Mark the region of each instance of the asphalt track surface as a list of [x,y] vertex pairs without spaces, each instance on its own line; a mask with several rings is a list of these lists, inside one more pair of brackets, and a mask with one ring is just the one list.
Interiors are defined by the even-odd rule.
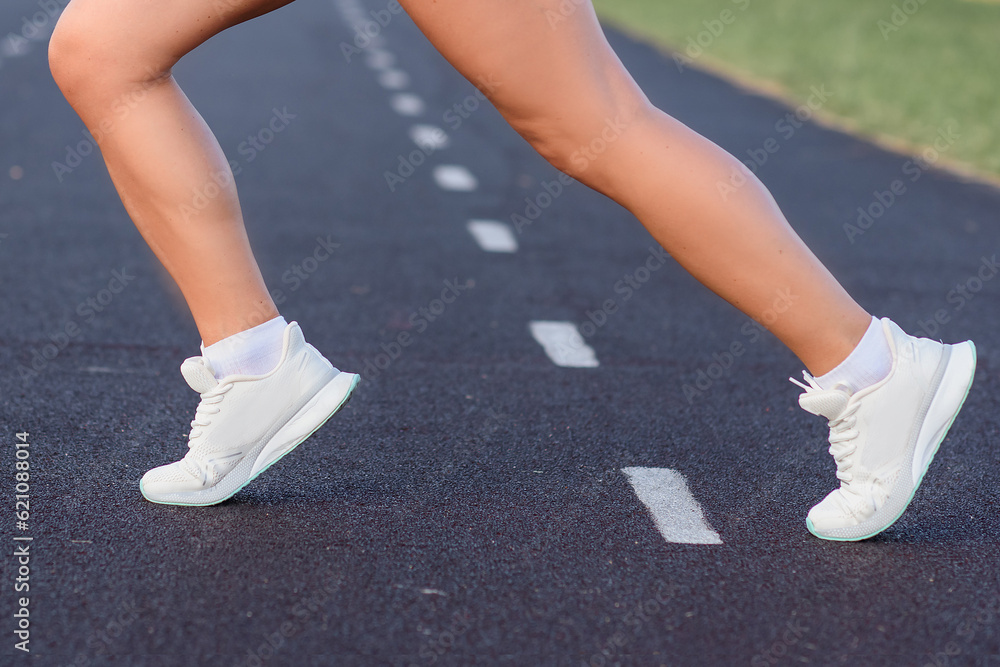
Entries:
[[[976,385],[907,514],[889,531],[865,543],[839,544],[814,539],[804,528],[805,513],[836,483],[823,421],[797,408],[796,359],[769,335],[751,338],[745,318],[668,261],[625,301],[614,285],[646,263],[652,239],[624,209],[575,183],[518,233],[516,253],[485,253],[465,228],[470,219],[509,221],[559,176],[485,104],[452,129],[444,114],[476,93],[401,15],[380,32],[405,77],[381,85],[386,59],[345,58],[339,45],[354,38],[346,7],[304,1],[223,34],[185,59],[175,73],[238,166],[243,205],[265,277],[282,298],[281,312],[340,367],[367,375],[351,403],[308,442],[227,503],[205,509],[148,504],[137,492],[142,471],[181,456],[197,399],[176,371],[183,358],[197,354],[197,330],[119,204],[99,156],[87,155],[60,180],[52,167],[85,142],[82,126],[50,80],[43,36],[0,62],[0,272],[3,281],[0,341],[5,554],[30,541],[30,656],[16,649],[18,559],[3,558],[2,663],[51,665],[671,665],[738,664],[984,665],[1000,663],[997,490],[999,283],[982,263],[1000,249],[1000,191],[930,169],[909,180],[906,157],[811,123],[778,130],[790,108],[694,69],[679,71],[670,57],[612,30],[609,39],[654,102],[742,158],[775,140],[779,149],[757,170],[801,234],[865,307],[914,331],[937,314],[948,320],[930,333],[949,342],[973,338],[981,351]],[[667,543],[621,470],[627,467],[669,468],[681,472],[721,545]],[[584,322],[610,298],[618,307],[586,340],[601,365],[592,369],[555,366],[528,330],[531,321]],[[449,141],[391,193],[383,174],[416,148],[409,131],[417,123],[445,128]],[[30,522],[25,530],[13,524],[17,432],[30,433]],[[852,243],[844,228],[899,178],[907,190]],[[448,192],[434,182],[435,165],[464,165],[479,181],[475,192]],[[0,33],[18,32],[39,6],[22,0],[0,7]],[[439,298],[448,280],[468,286],[433,321],[410,317]],[[401,90],[419,96],[426,108],[415,118],[394,112],[389,99]],[[364,371],[405,330],[411,341],[383,371]],[[284,125],[260,151],[240,145],[272,124]],[[710,365],[736,341],[746,349],[723,373]],[[53,359],[35,359],[72,324],[71,340]],[[338,245],[326,261],[312,262],[319,238]],[[694,395],[700,371],[718,376]],[[294,266],[314,269],[295,284]]]

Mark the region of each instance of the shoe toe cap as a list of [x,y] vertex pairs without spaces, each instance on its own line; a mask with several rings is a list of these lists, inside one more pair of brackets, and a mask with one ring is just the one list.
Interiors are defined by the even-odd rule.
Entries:
[[858,525],[867,518],[844,496],[839,488],[830,493],[826,498],[811,509],[808,514],[808,520],[817,531],[829,531]]
[[151,499],[168,494],[189,492],[202,490],[204,487],[203,483],[181,468],[178,462],[165,465],[147,471],[141,481],[140,486],[144,496]]

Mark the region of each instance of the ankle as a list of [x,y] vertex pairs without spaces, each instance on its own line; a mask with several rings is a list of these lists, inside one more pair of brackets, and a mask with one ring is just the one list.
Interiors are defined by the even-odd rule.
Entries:
[[892,366],[892,353],[881,320],[872,316],[869,325],[860,340],[846,358],[837,366],[815,379],[817,384],[824,389],[830,389],[840,383],[849,387],[851,391],[855,392],[875,384],[888,376]]

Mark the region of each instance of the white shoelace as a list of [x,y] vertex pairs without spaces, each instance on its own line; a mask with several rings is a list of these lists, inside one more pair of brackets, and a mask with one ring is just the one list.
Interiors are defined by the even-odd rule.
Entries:
[[861,403],[850,403],[845,411],[835,420],[829,422],[830,430],[829,440],[831,445],[828,451],[833,456],[837,466],[837,478],[848,484],[853,480],[853,476],[848,470],[854,465],[852,456],[858,448],[854,442],[859,433],[855,428],[856,422],[856,412]]
[[193,448],[198,444],[197,439],[204,433],[203,429],[211,424],[210,417],[219,413],[222,409],[217,405],[222,402],[224,395],[234,386],[230,384],[220,384],[211,390],[201,394],[201,400],[195,412],[195,418],[191,423],[191,429],[188,442],[189,452],[179,463],[182,470],[206,484],[210,476],[211,467],[210,462],[205,461],[203,455],[198,455]]
[[[853,454],[857,451],[857,446],[854,442],[859,434],[855,428],[857,419],[855,414],[860,406],[860,402],[849,402],[843,413],[833,420],[828,420],[830,431],[829,439],[830,445],[828,451],[833,457],[837,466],[837,477],[843,482],[849,484],[853,479],[853,475],[848,471],[853,465]],[[822,389],[811,376],[804,372],[804,378],[808,381],[808,385],[789,377],[789,380],[802,388],[808,393],[814,393],[834,390],[839,386],[847,386],[839,383],[829,390]]]
[[220,413],[221,409],[218,405],[222,401],[224,396],[234,385],[226,383],[218,385],[210,391],[201,394],[201,400],[196,410],[195,418],[191,423],[191,430],[189,436],[189,447],[195,445],[194,441],[204,433],[203,429],[211,424],[210,416]]

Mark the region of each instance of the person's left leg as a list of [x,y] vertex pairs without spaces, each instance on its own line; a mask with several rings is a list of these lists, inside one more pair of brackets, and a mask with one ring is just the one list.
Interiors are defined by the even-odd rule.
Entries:
[[[608,45],[590,3],[580,0],[569,5],[561,0],[400,0],[412,18],[448,60],[485,93],[511,125],[554,165],[628,208],[675,259],[707,287],[768,328],[797,355],[818,379],[809,378],[799,404],[830,421],[830,443],[842,485],[811,511],[806,523],[814,534],[829,539],[850,540],[868,538],[890,526],[905,509],[969,391],[975,367],[975,350],[970,341],[954,347],[908,336],[888,320],[876,321],[857,305],[790,228],[766,188],[733,157],[651,105]],[[766,317],[778,294],[792,294],[796,303],[774,321]],[[719,186],[737,172],[743,173],[746,184],[721,196]]]
[[[202,0],[73,0],[63,13],[50,42],[49,56],[53,76],[72,106],[96,136],[110,174],[132,220],[181,289],[204,341],[203,355],[186,360],[180,368],[189,385],[201,395],[182,460],[147,471],[139,485],[144,497],[158,503],[205,505],[223,501],[308,437],[345,403],[359,379],[356,374],[342,373],[305,341],[297,323],[288,324],[277,313],[249,246],[231,169],[214,135],[171,76],[171,68],[183,55],[222,30],[287,4],[290,0],[227,0],[213,3]],[[214,194],[196,202],[193,197],[210,186]]]
[[[49,44],[50,69],[57,84],[98,143],[110,175],[132,221],[180,288],[206,347],[276,317],[278,313],[251,251],[231,167],[214,135],[172,76],[172,68],[181,57],[218,32],[284,5],[292,0],[227,0],[223,3],[198,0],[165,0],[151,4],[134,0],[72,0],[60,17]],[[208,191],[212,196],[195,197]]]

